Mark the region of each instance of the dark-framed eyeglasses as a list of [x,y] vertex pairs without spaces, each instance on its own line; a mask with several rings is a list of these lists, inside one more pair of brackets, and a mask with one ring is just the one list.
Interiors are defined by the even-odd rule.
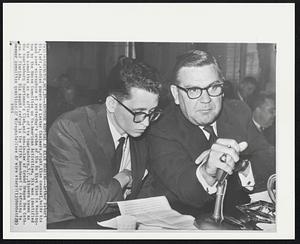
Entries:
[[199,98],[202,94],[203,90],[206,90],[209,96],[214,97],[221,96],[219,95],[223,94],[224,83],[217,81],[219,82],[214,82],[207,87],[205,88],[195,87],[185,88],[178,85],[175,85],[175,86],[184,91],[185,91],[190,99],[195,99]]
[[158,119],[162,113],[162,110],[158,108],[154,108],[154,110],[147,114],[148,113],[142,112],[134,112],[117,99],[113,96],[112,96],[117,102],[129,112],[133,115],[133,122],[138,123],[144,122],[143,121],[147,118],[145,117],[149,117],[149,121],[152,122]]

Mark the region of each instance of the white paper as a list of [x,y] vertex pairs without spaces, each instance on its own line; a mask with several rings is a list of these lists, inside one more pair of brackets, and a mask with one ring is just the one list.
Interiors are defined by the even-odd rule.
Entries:
[[171,210],[171,208],[165,196],[158,196],[160,197],[156,197],[137,199],[133,200],[123,201],[117,202],[120,210],[121,215],[136,215],[150,212],[154,212],[158,210],[163,210],[161,211],[167,210]]
[[[195,218],[189,215],[183,215],[176,211],[171,208],[167,199],[165,196],[160,196],[158,197],[153,197],[133,200],[123,201],[117,202],[120,210],[121,215],[130,215],[136,217],[139,225],[142,225],[142,229],[151,229],[152,227],[157,230],[157,227],[161,228],[170,229],[193,230],[198,230],[194,225]],[[109,221],[105,221],[98,223],[103,226],[108,225],[113,228],[114,223],[113,219]]]
[[99,220],[97,223],[97,224],[101,226],[110,228],[117,229],[117,222],[116,217],[114,218],[100,222]]
[[251,201],[252,202],[253,202],[261,200],[272,203],[272,202],[269,196],[267,191],[263,191],[261,192],[255,193],[250,195]]
[[256,224],[259,228],[263,229],[263,231],[271,232],[275,232],[276,230],[276,224],[275,224],[260,223]]

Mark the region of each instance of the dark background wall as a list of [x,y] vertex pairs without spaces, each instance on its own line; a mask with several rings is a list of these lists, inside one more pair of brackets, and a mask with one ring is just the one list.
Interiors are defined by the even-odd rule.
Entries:
[[[163,78],[167,80],[169,76],[177,55],[194,48],[205,50],[211,52],[218,60],[226,78],[234,84],[238,83],[245,75],[253,75],[260,83],[263,89],[267,89],[271,91],[275,91],[275,44],[255,44],[225,43],[151,43],[134,43],[136,57],[147,63],[156,67],[160,72]],[[57,80],[58,76],[64,73],[69,75],[74,83],[86,89],[95,90],[105,88],[106,78],[111,68],[120,55],[125,55],[128,50],[128,43],[124,42],[49,42],[47,58],[48,64],[48,86],[59,87],[60,85]]]
[[[135,57],[157,68],[163,78],[164,86],[161,102],[168,101],[168,81],[177,56],[190,49],[199,49],[208,51],[214,55],[217,59],[226,79],[229,81],[233,89],[236,88],[240,80],[249,75],[255,77],[259,83],[260,91],[275,92],[275,65],[276,51],[275,44],[235,43],[186,43],[130,42],[47,42],[47,77],[48,91],[47,96],[48,122],[49,126],[55,118],[60,114],[77,106],[95,103],[104,101],[106,86],[106,81],[108,74],[120,55]],[[60,78],[63,74],[68,76],[70,83],[76,86],[77,92],[75,103],[70,105],[64,102],[62,87],[65,86]]]

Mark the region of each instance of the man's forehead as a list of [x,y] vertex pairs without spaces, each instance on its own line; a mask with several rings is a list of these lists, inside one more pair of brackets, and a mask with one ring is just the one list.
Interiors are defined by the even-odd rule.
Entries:
[[210,64],[210,65],[199,66],[193,67],[182,67],[178,72],[177,78],[181,85],[198,86],[202,86],[204,87],[216,81],[220,80],[220,76],[217,68],[214,64]]
[[144,110],[150,109],[157,106],[158,100],[158,95],[140,88],[138,88],[132,87],[130,90],[130,96],[122,102],[124,102],[124,104],[130,105],[132,109],[146,109]]

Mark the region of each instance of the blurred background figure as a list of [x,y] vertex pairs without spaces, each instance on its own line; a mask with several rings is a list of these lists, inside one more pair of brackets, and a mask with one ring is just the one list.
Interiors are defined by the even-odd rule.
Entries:
[[239,83],[237,91],[236,98],[244,102],[253,109],[253,103],[257,94],[258,86],[257,81],[254,77],[248,76],[247,76]]
[[231,81],[227,80],[224,80],[224,98],[227,99],[225,98],[229,99],[233,99],[235,98],[234,91],[234,87]]
[[264,135],[266,139],[270,144],[275,145],[275,95],[273,94],[265,94],[263,93],[258,95],[253,103],[253,117],[252,119],[258,130]]
[[47,111],[48,109],[47,118],[47,130],[58,116],[68,111],[70,111],[78,107],[89,104],[88,98],[82,96],[79,92],[79,88],[73,83],[68,75],[63,74],[58,77],[58,81],[59,87],[55,88],[48,87],[48,92]]

